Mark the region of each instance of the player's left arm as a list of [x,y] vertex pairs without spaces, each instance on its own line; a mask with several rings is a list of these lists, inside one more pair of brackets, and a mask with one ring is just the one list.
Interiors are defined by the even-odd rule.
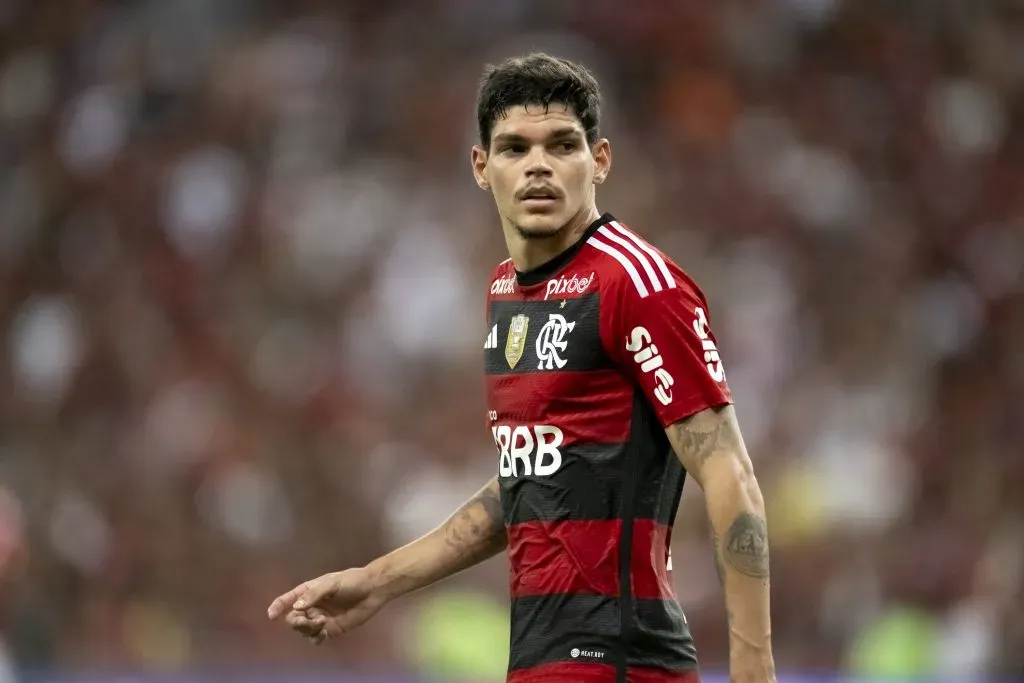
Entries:
[[769,586],[769,548],[763,498],[737,420],[724,370],[711,328],[707,302],[697,286],[671,263],[671,286],[639,292],[629,279],[623,279],[604,329],[611,354],[640,387],[665,430],[672,448],[687,472],[702,487],[713,532],[715,562],[724,589],[730,635],[731,683],[775,683],[771,640]]
[[666,431],[674,451],[687,471],[703,488],[712,532],[716,568],[724,589],[730,636],[730,660],[731,681],[775,682],[774,662],[771,648],[769,547],[763,498],[732,405],[706,408],[669,426]]

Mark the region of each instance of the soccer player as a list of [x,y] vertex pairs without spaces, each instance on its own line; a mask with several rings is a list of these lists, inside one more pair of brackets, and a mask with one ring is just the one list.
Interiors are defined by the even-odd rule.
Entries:
[[763,500],[741,436],[703,293],[673,261],[615,218],[596,209],[595,188],[608,178],[612,159],[610,143],[599,135],[600,97],[597,80],[582,66],[543,54],[531,54],[488,68],[480,86],[477,108],[480,141],[471,154],[476,184],[493,194],[510,257],[493,273],[488,298],[484,365],[487,381],[487,417],[498,452],[498,475],[431,533],[362,567],[320,576],[276,598],[268,611],[317,644],[344,633],[366,621],[390,600],[434,583],[506,550],[510,569],[511,619],[510,683],[694,683],[699,680],[696,650],[671,582],[670,536],[686,476],[703,487],[713,533],[715,560],[724,589],[730,632],[730,680],[734,683],[775,683],[769,616],[769,556]]

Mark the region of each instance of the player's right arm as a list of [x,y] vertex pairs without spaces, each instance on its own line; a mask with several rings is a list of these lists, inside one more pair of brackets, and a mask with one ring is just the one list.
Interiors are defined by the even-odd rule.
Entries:
[[275,599],[268,609],[268,616],[272,619],[284,617],[287,624],[316,644],[360,626],[391,600],[448,578],[505,550],[508,542],[500,500],[497,478],[494,478],[433,531],[363,567],[327,574],[302,584]]

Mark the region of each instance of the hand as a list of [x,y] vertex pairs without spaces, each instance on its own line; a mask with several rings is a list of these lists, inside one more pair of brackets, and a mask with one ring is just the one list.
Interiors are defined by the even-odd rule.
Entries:
[[328,639],[350,631],[368,620],[383,606],[384,601],[375,591],[375,583],[372,573],[364,567],[324,575],[300,585],[275,599],[268,608],[268,617],[274,621],[284,615],[288,625],[315,644],[319,645]]

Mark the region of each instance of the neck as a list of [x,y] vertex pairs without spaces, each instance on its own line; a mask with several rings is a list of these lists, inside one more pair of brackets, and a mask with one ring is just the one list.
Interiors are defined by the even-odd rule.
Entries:
[[595,205],[591,205],[573,216],[565,226],[551,237],[524,239],[518,232],[514,225],[503,217],[502,222],[509,254],[517,271],[525,272],[542,265],[559,255],[576,243],[591,224],[601,216]]

